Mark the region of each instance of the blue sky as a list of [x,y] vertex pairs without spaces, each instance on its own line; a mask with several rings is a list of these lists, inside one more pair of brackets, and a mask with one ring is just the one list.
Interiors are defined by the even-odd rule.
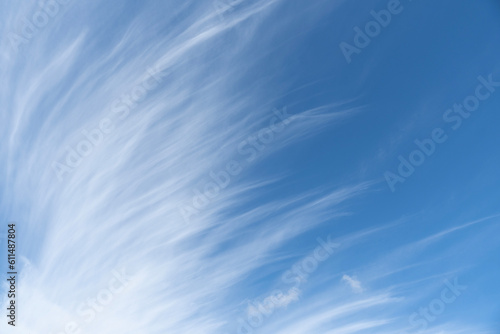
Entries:
[[[1,253],[6,257],[7,222],[17,222],[18,316],[15,328],[2,315],[1,333],[45,334],[76,333],[306,333],[319,334],[498,333],[500,328],[499,249],[497,236],[500,230],[498,154],[500,110],[500,74],[499,61],[500,5],[495,1],[340,1],[157,1],[87,1],[55,0],[36,3],[2,0],[0,63],[1,139],[0,146],[0,187]],[[2,281],[0,303],[6,309],[8,286]],[[1,261],[2,276],[7,272],[6,261]],[[357,52],[345,54],[346,44]]]

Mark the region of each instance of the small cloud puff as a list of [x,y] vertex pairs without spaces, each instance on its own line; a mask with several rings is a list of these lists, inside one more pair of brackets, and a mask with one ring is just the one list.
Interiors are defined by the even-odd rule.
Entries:
[[354,293],[359,293],[363,292],[363,287],[361,286],[361,282],[354,277],[352,277],[348,275],[343,275],[342,280],[342,281],[346,283],[350,286]]

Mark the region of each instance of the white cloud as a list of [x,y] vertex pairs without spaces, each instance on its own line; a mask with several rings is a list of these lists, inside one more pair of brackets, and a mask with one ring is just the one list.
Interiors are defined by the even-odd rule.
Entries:
[[[258,188],[270,180],[248,177],[229,186],[188,225],[179,214],[179,204],[191,201],[196,187],[233,159],[245,160],[238,152],[238,144],[270,121],[273,107],[284,106],[265,104],[288,89],[273,85],[271,89],[263,89],[266,82],[242,87],[243,76],[255,63],[255,48],[269,45],[273,35],[286,27],[276,28],[263,35],[264,19],[279,1],[260,1],[245,4],[221,23],[212,6],[198,2],[177,4],[162,2],[167,8],[144,4],[140,11],[123,16],[120,11],[102,11],[100,0],[93,4],[75,3],[55,18],[14,56],[8,58],[1,76],[0,95],[5,106],[0,113],[0,131],[5,139],[0,142],[2,204],[10,210],[4,214],[17,220],[25,232],[23,252],[34,264],[20,283],[19,303],[38,311],[23,313],[19,334],[62,332],[70,319],[88,333],[219,333],[221,324],[232,320],[230,310],[243,299],[237,284],[252,284],[251,274],[273,261],[272,252],[332,217],[329,213],[345,201],[353,199],[367,190],[355,184],[320,195],[313,191],[257,205],[244,205],[261,195]],[[326,107],[293,111],[301,115],[261,155],[268,155],[327,124],[336,124],[340,111],[342,120],[351,111],[338,106]],[[90,154],[60,182],[51,166],[54,161],[65,162],[69,147],[75,149],[107,117],[114,129],[101,140],[98,136]],[[78,306],[109,288],[113,270],[124,267],[134,281],[92,317],[92,307],[78,313]],[[18,27],[19,19],[31,15],[33,9],[11,0],[8,10],[2,10],[0,17],[7,31]],[[151,67],[163,70],[162,83],[144,96],[137,88]],[[298,290],[289,290],[278,300],[277,307],[285,307],[298,299]],[[127,101],[133,108],[121,103],[122,96],[135,91],[138,101]],[[274,224],[260,224],[271,216]],[[241,230],[251,227],[241,238]]]
[[361,293],[364,290],[361,285],[361,282],[355,278],[348,275],[343,275],[342,279],[341,280],[349,285],[353,291],[353,292],[357,293]]

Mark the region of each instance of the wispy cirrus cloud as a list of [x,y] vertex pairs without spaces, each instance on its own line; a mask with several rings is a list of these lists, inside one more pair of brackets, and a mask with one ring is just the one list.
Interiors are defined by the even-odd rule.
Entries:
[[[343,2],[292,3],[281,0],[241,2],[221,17],[211,2],[71,2],[15,51],[7,38],[0,41],[1,100],[0,185],[1,218],[18,221],[22,272],[18,333],[44,333],[77,330],[90,333],[236,333],[243,328],[239,318],[262,316],[265,320],[249,329],[266,333],[396,333],[409,327],[407,319],[420,300],[407,290],[418,282],[426,281],[425,296],[432,295],[437,280],[454,271],[450,270],[404,276],[407,269],[435,263],[424,256],[417,259],[407,254],[424,254],[433,245],[443,242],[446,236],[472,227],[476,238],[483,237],[480,221],[395,243],[391,233],[403,224],[385,224],[355,214],[366,206],[366,197],[378,194],[377,183],[331,170],[332,179],[322,179],[319,187],[309,179],[299,186],[292,171],[273,165],[287,152],[333,128],[358,134],[361,128],[342,128],[363,116],[364,105],[356,98],[339,99],[329,87],[328,97],[304,94],[307,85],[296,88],[295,76],[285,72],[292,54],[300,64],[304,57],[292,47],[325,15]],[[178,211],[212,180],[211,173],[226,170],[230,161],[241,162],[241,171],[187,222]],[[5,0],[6,8],[0,14],[0,28],[4,34],[17,30],[20,20],[40,10],[39,5]],[[285,109],[294,120],[264,145],[258,133],[269,128],[276,111]],[[444,333],[458,333],[461,323],[451,321],[434,325]],[[432,254],[445,258],[457,245]],[[274,303],[272,317],[259,306]],[[240,154],[243,143],[256,154]],[[344,156],[332,154],[332,159],[348,158],[354,148]],[[476,333],[480,330],[472,325],[462,327]],[[325,156],[336,149],[330,146],[321,153]],[[304,156],[302,160],[314,164],[314,159]],[[325,169],[332,168],[325,157]],[[322,250],[318,239],[327,244]],[[339,146],[350,146],[339,139]]]
[[[238,286],[258,269],[272,262],[270,255],[295,237],[332,218],[324,213],[356,197],[363,185],[347,186],[338,192],[293,196],[271,204],[250,204],[255,192],[272,179],[247,178],[236,182],[191,224],[187,226],[178,212],[178,205],[192,198],[191,191],[213,170],[238,155],[238,144],[261,127],[277,106],[270,102],[274,96],[241,84],[241,65],[254,66],[255,62],[247,52],[256,46],[253,40],[279,2],[259,1],[242,7],[222,24],[211,7],[202,4],[180,5],[143,3],[134,8],[118,5],[115,14],[104,15],[98,4],[71,4],[16,52],[3,50],[2,87],[0,97],[5,106],[0,127],[5,139],[0,146],[0,154],[5,164],[0,166],[4,215],[17,218],[25,246],[22,251],[25,258],[19,305],[28,305],[17,330],[21,333],[65,331],[67,326],[95,333],[121,332],[126,333],[171,331],[209,333],[218,331],[223,324],[231,321],[231,313],[220,312],[245,295]],[[303,110],[290,110],[298,119],[263,155],[261,159],[304,138],[310,131],[349,117],[350,109],[339,104]],[[29,14],[33,8],[11,3],[10,10],[2,12],[4,30],[13,28],[18,17]],[[114,270],[124,270],[129,282],[123,292],[106,300]],[[299,298],[294,289],[280,299],[280,308]],[[68,159],[80,162],[61,174],[54,167],[54,162],[67,166]],[[237,199],[247,204],[236,212],[227,213]],[[261,218],[271,215],[273,224],[262,224]],[[231,32],[244,36],[231,42]],[[244,239],[237,229],[247,231]],[[156,6],[163,7],[160,16]],[[307,216],[308,225],[301,224]],[[226,66],[231,60],[236,66]]]

